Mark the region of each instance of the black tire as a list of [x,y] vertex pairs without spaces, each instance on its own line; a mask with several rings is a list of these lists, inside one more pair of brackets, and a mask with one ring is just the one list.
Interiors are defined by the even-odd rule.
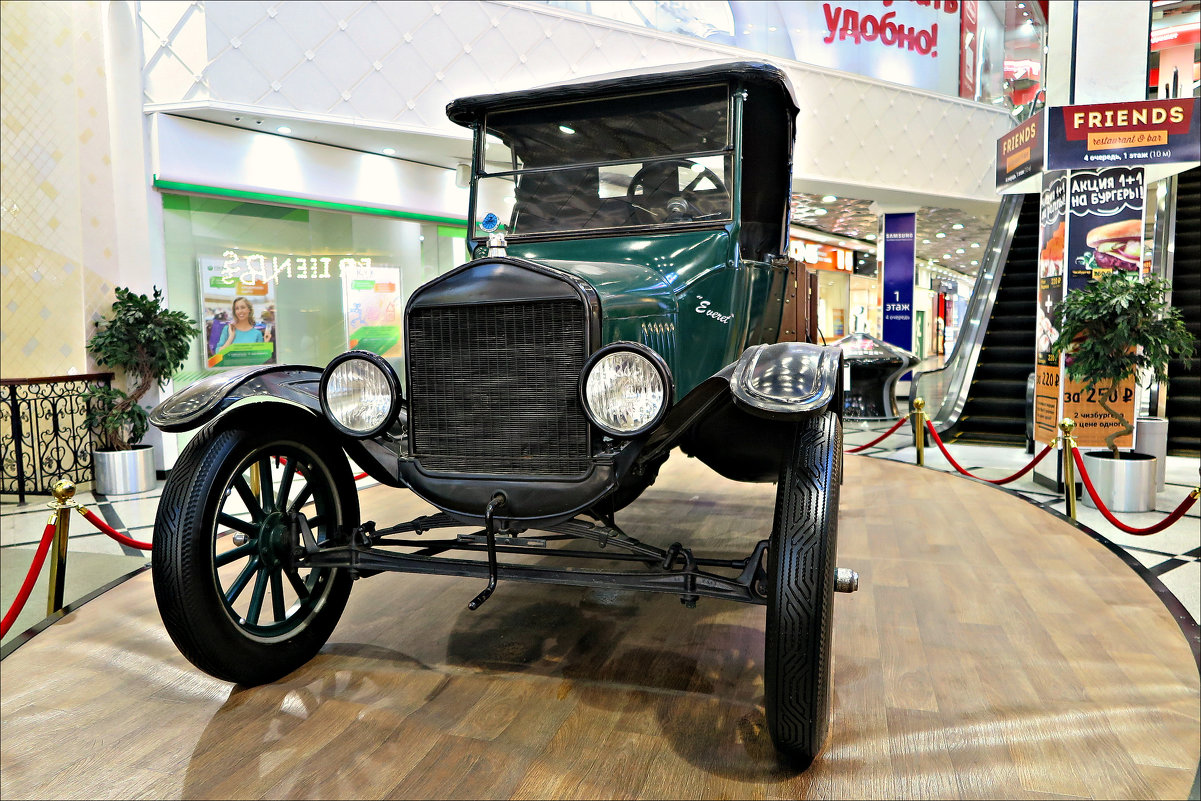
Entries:
[[[166,483],[156,518],[152,554],[153,585],[159,610],[168,634],[184,656],[198,668],[218,678],[250,686],[274,681],[308,662],[326,642],[344,609],[353,581],[347,570],[298,567],[292,560],[299,538],[290,522],[302,509],[317,541],[335,541],[358,524],[358,500],[349,464],[338,445],[315,425],[311,415],[275,411],[215,421],[199,433],[182,452]],[[258,465],[262,504],[254,499],[250,467]],[[241,546],[233,542],[235,532],[247,537]],[[272,621],[263,624],[264,612]]]
[[829,727],[831,698],[831,617],[833,601],[839,494],[843,456],[841,421],[833,411],[799,422],[780,471],[772,533],[768,549],[768,593],[765,646],[765,712],[769,734],[783,761],[798,769],[808,768],[823,746]]

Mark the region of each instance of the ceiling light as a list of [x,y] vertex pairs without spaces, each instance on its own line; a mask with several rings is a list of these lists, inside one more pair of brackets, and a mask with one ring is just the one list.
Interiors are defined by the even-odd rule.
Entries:
[[823,208],[813,208],[813,213],[820,216],[827,214],[827,210]]
[[970,263],[971,265],[976,266],[980,263],[979,262],[978,260],[972,260]]
[[949,259],[953,258],[952,257],[950,253],[945,253],[943,258]]
[[954,251],[958,254],[962,254],[966,252],[963,248],[959,248]]
[[979,248],[980,244],[978,242],[974,242],[972,243],[971,243],[970,247],[975,248]]
[[924,239],[922,240],[923,244],[930,244],[931,242],[932,241],[928,239]]
[[965,226],[961,223],[956,223],[951,226],[955,230],[962,230]]
[[389,156],[395,155],[395,149],[388,147],[390,148],[384,148],[382,151],[383,154]]
[[831,203],[836,201],[837,197],[833,195],[826,195],[821,198],[821,203]]
[[287,126],[281,126],[277,128],[277,132],[281,134],[285,134],[286,135],[292,132],[291,128]]
[[574,129],[568,126],[564,125],[559,125],[559,130],[563,133],[568,135],[572,135],[576,133]]
[[867,234],[865,238],[868,240],[875,240],[877,237],[877,235],[873,233],[874,234]]
[[945,232],[937,232],[936,235],[937,238],[945,238],[946,236]]

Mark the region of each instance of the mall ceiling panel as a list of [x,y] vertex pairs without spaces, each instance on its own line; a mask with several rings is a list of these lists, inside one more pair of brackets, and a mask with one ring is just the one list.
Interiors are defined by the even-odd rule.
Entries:
[[[978,271],[978,262],[990,236],[993,220],[974,216],[953,208],[920,207],[916,211],[916,258],[939,262],[943,266],[973,277]],[[791,224],[847,237],[872,245],[880,229],[880,219],[871,200],[823,196],[806,193],[793,193]]]
[[[751,52],[548,7],[472,1],[441,3],[415,1],[399,3],[316,2],[299,4],[221,3],[200,4],[144,3],[138,6],[148,47],[144,69],[148,105],[153,109],[190,100],[257,106],[264,113],[289,112],[353,124],[397,125],[444,136],[454,129],[445,116],[445,105],[456,97],[533,86],[616,71],[716,59],[761,58]],[[794,176],[803,183],[828,182],[863,189],[850,194],[867,198],[882,190],[910,192],[925,206],[995,206],[992,142],[1012,126],[1008,114],[997,108],[795,62],[784,62],[801,104]],[[326,143],[343,144],[332,125]]]

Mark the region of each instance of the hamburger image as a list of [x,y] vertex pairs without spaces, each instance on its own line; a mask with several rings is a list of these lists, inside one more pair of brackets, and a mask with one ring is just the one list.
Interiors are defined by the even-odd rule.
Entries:
[[1142,259],[1142,222],[1138,218],[1109,223],[1094,228],[1087,234],[1086,245],[1093,250],[1093,272],[1105,273],[1112,271],[1139,271]]

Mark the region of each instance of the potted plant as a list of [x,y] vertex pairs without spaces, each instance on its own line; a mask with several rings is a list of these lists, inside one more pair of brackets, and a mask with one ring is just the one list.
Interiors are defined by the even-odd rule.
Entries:
[[95,439],[93,454],[96,492],[110,496],[144,491],[153,487],[155,478],[152,446],[139,444],[148,429],[147,413],[138,401],[156,384],[161,387],[182,364],[199,329],[185,313],[164,308],[161,289],[154,288],[152,297],[138,294],[127,288],[118,287],[109,319],[96,321],[96,330],[86,346],[98,365],[122,369],[133,390],[129,393],[111,387],[96,387],[83,394],[89,405],[86,421]]
[[1069,294],[1053,310],[1053,318],[1060,321],[1059,335],[1050,348],[1054,355],[1064,354],[1066,375],[1081,384],[1119,425],[1106,438],[1107,451],[1085,452],[1085,467],[1104,504],[1113,511],[1149,511],[1155,507],[1156,457],[1145,454],[1121,454],[1115,440],[1135,430],[1130,420],[1111,404],[1121,384],[1131,378],[1149,377],[1166,384],[1169,361],[1175,356],[1189,359],[1194,349],[1194,337],[1188,332],[1178,310],[1167,305],[1170,284],[1153,276],[1140,281],[1135,275],[1114,271]]

